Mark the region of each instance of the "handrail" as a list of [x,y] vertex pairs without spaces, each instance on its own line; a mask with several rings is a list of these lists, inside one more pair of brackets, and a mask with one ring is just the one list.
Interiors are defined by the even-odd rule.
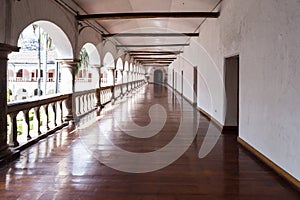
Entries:
[[33,98],[29,100],[23,100],[21,101],[8,103],[7,108],[7,114],[9,114],[13,112],[21,111],[27,109],[36,107],[55,102],[64,100],[70,97],[73,94],[65,94],[61,95],[49,95],[44,97],[38,98]]
[[[42,138],[47,137],[49,133],[60,129],[67,125],[68,120],[79,120],[84,116],[99,108],[99,112],[105,105],[114,101],[118,98],[121,98],[132,90],[138,88],[146,83],[143,79],[134,81],[123,83],[82,91],[66,94],[47,95],[47,96],[33,98],[16,102],[7,103],[7,113],[10,118],[10,133],[8,133],[8,142],[10,146],[22,149],[37,141]],[[21,135],[26,136],[27,142],[21,146],[19,143],[18,129],[20,124],[18,125],[22,120],[22,132],[28,135]],[[38,134],[34,137],[30,127],[32,123],[30,118],[38,122],[34,126],[34,127]],[[43,122],[44,129],[42,134],[41,122]],[[19,117],[19,113],[23,113],[24,114]],[[50,130],[50,126],[52,126],[53,130]],[[63,108],[63,103],[65,104],[65,108]],[[41,113],[42,107],[44,111]],[[26,127],[23,127],[25,123]],[[21,121],[19,119],[21,117]]]
[[[28,100],[24,100],[19,102],[12,102],[7,105],[7,113],[10,117],[10,132],[8,135],[8,141],[10,146],[15,147],[23,148],[23,146],[19,147],[18,128],[18,115],[21,111],[23,113],[23,117],[21,119],[26,126],[24,128],[22,123],[22,133],[26,133],[27,141],[24,146],[28,146],[29,144],[33,143],[42,138],[47,136],[51,132],[67,125],[63,119],[65,115],[64,115],[62,103],[70,101],[72,97],[72,94],[60,94],[58,95],[50,95],[43,97],[39,97]],[[34,115],[33,117],[37,122],[34,127],[36,131],[37,135],[35,136],[32,135],[31,130],[30,109],[31,111],[33,109]],[[45,128],[45,133],[42,135],[41,124],[42,120]],[[53,117],[51,120],[49,115],[50,109],[50,105],[52,109]],[[44,109],[44,117],[41,118],[41,110],[42,106]],[[53,124],[54,128],[50,131],[50,125]],[[60,112],[60,116],[58,116],[58,111]]]

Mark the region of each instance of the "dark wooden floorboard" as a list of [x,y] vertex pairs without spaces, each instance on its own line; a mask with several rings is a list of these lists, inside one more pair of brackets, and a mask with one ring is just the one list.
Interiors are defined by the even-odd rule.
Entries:
[[[1,169],[0,174],[0,199],[97,199],[120,200],[124,199],[137,200],[167,200],[232,199],[300,199],[300,194],[291,188],[289,184],[283,180],[267,167],[238,145],[234,135],[221,135],[212,151],[203,159],[198,159],[198,153],[206,133],[209,123],[205,117],[200,116],[198,133],[196,138],[188,149],[180,158],[170,165],[157,171],[145,173],[125,173],[110,168],[101,163],[91,152],[94,149],[107,155],[107,159],[114,159],[112,147],[108,144],[93,140],[93,136],[99,132],[98,127],[106,132],[107,136],[116,145],[126,150],[134,152],[150,152],[162,148],[173,139],[178,129],[180,121],[180,105],[181,101],[185,112],[190,112],[188,103],[184,100],[175,98],[171,91],[164,87],[160,86],[149,85],[134,94],[125,101],[103,110],[103,114],[97,122],[79,131],[70,133],[64,130],[23,151],[20,158],[8,166]],[[156,135],[147,139],[135,138],[124,133],[114,122],[116,114],[125,115],[122,119],[122,125],[128,125],[132,123],[120,105],[128,104],[128,109],[135,123],[145,127],[150,121],[148,110],[152,104],[159,104],[165,107],[168,115],[166,123],[162,130]],[[88,140],[82,140],[84,136]]]

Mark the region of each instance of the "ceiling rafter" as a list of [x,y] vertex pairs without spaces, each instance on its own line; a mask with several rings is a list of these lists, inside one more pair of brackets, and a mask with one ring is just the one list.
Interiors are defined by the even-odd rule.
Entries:
[[126,51],[126,53],[128,53],[132,55],[133,54],[161,54],[165,55],[163,54],[170,55],[176,55],[184,52],[182,51]]
[[154,63],[163,64],[169,64],[173,62],[171,61],[164,62],[162,61],[142,61],[139,63],[144,64],[150,64]]
[[[163,56],[176,56],[173,54],[130,54],[130,56],[135,57],[144,57],[142,56],[150,58],[148,57],[151,56],[149,57],[157,56],[155,57],[159,58]],[[177,58],[175,57],[169,57],[172,58]]]
[[188,46],[191,44],[187,43],[184,43],[180,44],[153,44],[149,45],[147,44],[131,45],[128,44],[116,45],[117,48],[125,47],[126,48],[138,48],[149,47],[147,48],[156,47],[179,47]]
[[134,57],[135,60],[174,60],[177,58],[163,57],[155,57],[157,58],[153,57]]
[[115,33],[111,34],[102,34],[102,37],[106,37],[104,38],[111,37],[199,37],[199,33]]
[[175,60],[135,60],[141,63],[152,62],[150,63],[155,62],[165,62],[170,63],[168,62],[172,62]]
[[142,65],[145,67],[169,67],[169,65],[163,65],[160,64],[156,65]]
[[110,13],[92,14],[78,15],[77,14],[76,19],[81,21],[86,20],[108,20],[129,19],[135,19],[156,18],[217,18],[220,16],[220,12],[134,12],[132,13]]

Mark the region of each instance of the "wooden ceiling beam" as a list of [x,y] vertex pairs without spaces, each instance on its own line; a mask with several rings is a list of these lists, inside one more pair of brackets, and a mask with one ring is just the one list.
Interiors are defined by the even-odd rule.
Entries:
[[159,54],[137,54],[133,53],[135,54],[130,54],[130,56],[135,57],[142,56],[147,57],[151,56],[149,57],[154,56],[158,56],[156,57],[165,56],[175,56],[178,54],[167,54],[163,53]]
[[173,62],[141,62],[142,66],[144,64],[163,64],[168,65],[166,64],[170,64]]
[[150,62],[172,62],[175,60],[135,60],[141,63]]
[[154,58],[156,57],[134,57],[135,60],[151,60],[149,61],[154,60],[171,60],[172,61],[176,59],[177,58],[163,57],[159,58],[161,57]]
[[189,44],[187,43],[183,43],[181,44],[154,44],[148,45],[144,44],[138,45],[127,45],[129,44],[121,45],[116,45],[117,48],[123,48],[121,47],[128,48],[142,48],[146,47],[144,48],[155,47],[176,47],[189,46]]
[[152,55],[150,54],[166,55],[164,54],[169,55],[176,55],[184,52],[182,51],[128,51],[125,53],[134,54],[147,54]]
[[130,54],[130,56],[134,57],[145,56],[143,57],[147,57],[158,56],[156,57],[165,56],[174,56],[177,54],[163,54],[165,53],[157,54],[138,54],[132,53],[134,54]]
[[130,19],[135,19],[156,18],[217,18],[220,16],[220,12],[134,12],[132,13],[108,13],[94,14],[78,15],[77,14],[76,19],[81,21],[86,20],[109,20]]
[[154,65],[142,65],[145,67],[169,67],[169,65],[158,65],[152,64]]
[[102,37],[106,37],[104,38],[111,37],[199,37],[199,33],[115,33],[111,34],[102,34]]

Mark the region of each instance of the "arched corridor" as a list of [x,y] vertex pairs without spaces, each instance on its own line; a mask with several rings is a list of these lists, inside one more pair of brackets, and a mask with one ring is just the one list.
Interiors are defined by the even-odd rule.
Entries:
[[6,199],[224,199],[299,199],[300,181],[299,132],[300,70],[300,50],[299,0],[280,1],[272,0],[253,0],[249,1],[229,0],[166,0],[162,1],[130,0],[101,1],[93,0],[2,0],[0,4],[0,108],[0,198]]

